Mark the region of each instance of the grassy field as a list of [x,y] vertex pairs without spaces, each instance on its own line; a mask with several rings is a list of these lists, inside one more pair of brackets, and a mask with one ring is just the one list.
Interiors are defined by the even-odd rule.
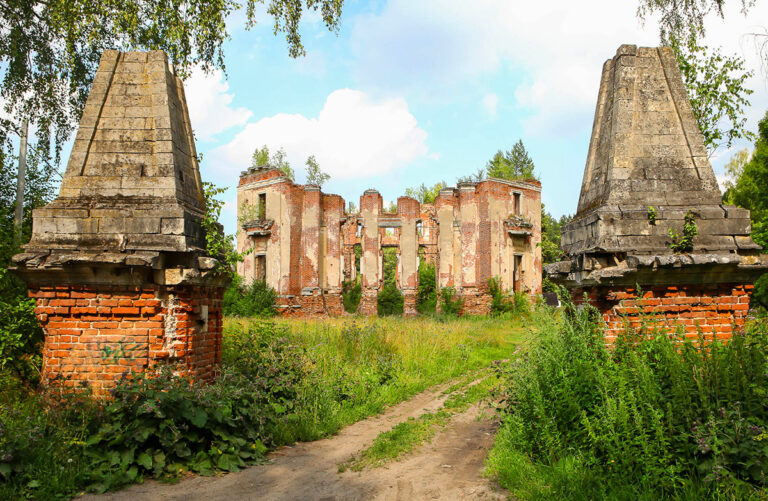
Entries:
[[[399,402],[429,387],[489,365],[495,360],[507,358],[526,335],[522,319],[469,318],[448,320],[429,318],[407,319],[397,317],[363,318],[312,320],[277,320],[276,325],[286,333],[288,339],[306,349],[309,373],[302,386],[295,419],[275,433],[279,443],[289,443],[298,440],[313,440],[334,432],[345,425],[381,412],[385,407]],[[225,328],[233,341],[239,332],[247,331],[255,320],[230,320]]]
[[168,371],[122,380],[107,404],[76,395],[52,395],[30,387],[9,374],[0,374],[0,499],[61,499],[86,490],[109,490],[150,477],[172,479],[187,471],[203,474],[234,470],[259,460],[267,449],[299,440],[313,440],[335,433],[343,426],[375,414],[427,388],[487,368],[494,360],[507,359],[525,336],[526,328],[522,319],[465,318],[461,319],[422,318],[416,319],[349,317],[317,320],[294,320],[226,319],[224,334],[224,354],[220,378],[212,385],[192,385]]

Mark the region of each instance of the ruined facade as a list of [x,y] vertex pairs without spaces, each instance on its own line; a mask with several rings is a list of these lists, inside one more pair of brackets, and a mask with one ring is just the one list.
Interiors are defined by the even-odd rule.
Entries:
[[[577,214],[562,230],[562,246],[567,259],[546,267],[552,279],[570,287],[579,302],[585,292],[602,313],[608,326],[607,339],[614,339],[626,323],[639,324],[642,314],[682,328],[692,337],[699,331],[727,339],[744,322],[754,279],[767,267],[758,254],[760,247],[751,240],[749,211],[722,203],[721,194],[671,48],[641,48],[624,44],[604,66]],[[686,215],[697,227],[690,247],[683,244]]]
[[345,202],[339,195],[323,194],[317,186],[294,184],[277,169],[251,168],[241,174],[238,190],[238,251],[248,253],[237,269],[246,282],[263,280],[277,291],[279,309],[285,315],[343,315],[342,288],[344,283],[359,279],[363,290],[358,312],[369,315],[377,313],[377,298],[383,284],[382,248],[391,247],[397,250],[396,282],[404,297],[404,315],[415,315],[420,259],[435,263],[438,287],[453,287],[463,299],[464,313],[483,314],[489,311],[488,279],[499,276],[503,288],[537,294],[541,292],[541,183],[491,179],[476,183],[460,183],[458,187],[441,190],[434,204],[422,204],[410,197],[398,197],[396,212],[384,212],[382,196],[375,190],[366,190],[360,198],[358,213],[345,212]]
[[164,52],[104,52],[86,104],[58,197],[50,204],[33,212],[33,236],[22,254],[14,256],[14,272],[24,279],[37,303],[36,314],[45,332],[43,379],[62,379],[66,385],[89,384],[97,393],[105,391],[126,371],[143,369],[160,361],[175,361],[180,371],[201,379],[210,379],[221,356],[222,322],[221,300],[227,281],[216,270],[217,260],[206,256],[202,226],[204,202],[193,137],[181,80],[175,75]]

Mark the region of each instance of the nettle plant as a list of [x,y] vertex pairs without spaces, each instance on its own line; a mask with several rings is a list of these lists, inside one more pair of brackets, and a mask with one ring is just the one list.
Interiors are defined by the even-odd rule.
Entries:
[[666,245],[675,253],[682,253],[691,252],[693,249],[693,240],[698,234],[698,229],[695,223],[695,215],[693,211],[689,210],[685,216],[684,221],[682,237],[675,231],[671,228],[668,231],[672,242]]

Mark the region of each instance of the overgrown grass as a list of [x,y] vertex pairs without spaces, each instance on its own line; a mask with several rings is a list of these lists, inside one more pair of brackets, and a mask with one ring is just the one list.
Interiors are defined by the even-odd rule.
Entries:
[[679,335],[645,325],[638,332],[628,332],[608,350],[605,345],[598,313],[592,307],[579,310],[568,304],[565,316],[533,314],[538,333],[526,349],[500,372],[505,381],[503,423],[488,459],[488,471],[519,499],[765,499],[768,466],[768,325],[764,320],[755,320],[726,344],[701,337],[696,345]]
[[[279,320],[277,325],[285,328],[288,336],[301,341],[310,353],[312,375],[305,380],[295,422],[289,423],[279,435],[284,443],[300,440],[313,440],[334,432],[345,425],[381,412],[385,408],[425,389],[479,368],[488,366],[495,360],[507,358],[524,336],[525,331],[521,319],[501,321],[485,318],[444,320],[389,317],[385,318],[334,319],[297,321]],[[227,330],[247,328],[247,324],[233,320]]]
[[189,470],[204,475],[219,471],[231,471],[260,460],[266,449],[298,440],[313,440],[336,432],[343,426],[376,413],[428,387],[489,365],[494,360],[508,357],[525,332],[520,321],[472,318],[446,321],[439,319],[364,318],[303,321],[244,319],[229,319],[225,322],[224,359],[220,378],[212,385],[194,385],[166,370],[151,375],[122,379],[107,402],[95,402],[85,394],[53,395],[20,384],[16,378],[0,377],[0,499],[63,499],[79,491],[111,489],[150,477],[171,479]]

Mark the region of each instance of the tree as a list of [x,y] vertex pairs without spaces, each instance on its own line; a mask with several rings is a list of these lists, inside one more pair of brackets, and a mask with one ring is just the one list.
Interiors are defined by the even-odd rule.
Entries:
[[[41,144],[41,151],[46,151],[53,141],[57,161],[61,146],[69,137],[80,116],[103,51],[107,49],[130,50],[166,50],[178,73],[184,76],[197,64],[207,71],[216,68],[225,69],[222,45],[229,36],[226,21],[230,14],[244,7],[247,29],[255,25],[256,4],[267,0],[219,0],[207,1],[183,0],[3,0],[0,4],[0,72],[2,76],[0,91],[6,114],[11,118],[0,120],[0,146],[10,152],[10,135],[18,135],[22,118],[28,118]],[[305,53],[298,30],[300,20],[305,10],[319,11],[327,28],[332,31],[338,30],[343,0],[269,0],[267,12],[274,20],[274,33],[285,33],[290,57],[297,57]]]
[[755,150],[750,160],[740,167],[738,158],[732,161],[736,165],[732,168],[738,176],[734,181],[732,186],[727,190],[724,198],[728,202],[750,210],[751,216],[752,236],[755,242],[768,250],[768,111],[765,117],[760,121],[758,126],[759,134]]
[[434,203],[440,191],[448,185],[443,181],[441,181],[428,188],[423,182],[418,188],[406,188],[405,195],[413,198],[417,200],[422,204],[430,204]]
[[541,243],[543,264],[549,264],[559,261],[562,255],[561,244],[561,231],[563,226],[572,220],[572,216],[568,215],[561,216],[559,220],[555,218],[545,210],[544,204],[542,204],[541,214],[542,228],[542,239]]
[[486,167],[487,176],[490,177],[509,180],[518,180],[535,179],[534,168],[534,164],[523,144],[522,140],[518,140],[510,151],[503,152],[500,150],[487,162]]
[[465,176],[460,177],[457,179],[457,183],[474,182],[478,182],[482,181],[485,177],[486,172],[484,168],[480,168],[473,174]]
[[[753,92],[744,87],[745,80],[753,74],[744,70],[744,61],[737,56],[725,57],[716,49],[707,49],[698,42],[705,36],[704,17],[713,11],[722,18],[725,0],[640,0],[637,15],[643,21],[650,15],[659,14],[660,44],[671,46],[674,50],[691,103],[695,115],[710,155],[722,144],[731,145],[733,140],[739,138],[754,139],[750,132],[745,130],[746,121],[742,116],[744,106],[749,106],[749,101],[745,98]],[[754,0],[740,0],[743,14],[754,5]],[[756,40],[764,35],[754,32]],[[762,53],[768,53],[758,49]]]
[[268,146],[264,145],[261,149],[257,148],[252,155],[251,166],[255,168],[265,167],[268,168],[273,168],[281,170],[291,181],[295,181],[295,173],[287,159],[286,151],[282,148],[281,148],[270,156],[270,152]]
[[347,213],[351,214],[359,212],[358,211],[356,204],[352,201],[348,201],[348,204]]
[[723,194],[723,202],[732,205],[735,203],[731,200],[731,195],[730,191],[734,188],[737,181],[743,174],[744,168],[751,158],[751,152],[747,149],[743,149],[736,152],[725,166],[725,172],[726,176],[724,193]]
[[695,34],[690,34],[685,43],[681,43],[676,37],[671,40],[672,47],[676,54],[683,81],[688,93],[693,112],[703,136],[705,145],[710,155],[721,145],[730,147],[734,139],[743,138],[754,139],[753,134],[746,130],[746,119],[743,115],[743,108],[751,103],[745,97],[753,94],[752,90],[744,87],[744,83],[753,73],[744,71],[744,60],[736,56],[727,57],[722,55],[719,49],[711,49],[698,45]]
[[316,185],[322,187],[323,184],[330,179],[330,175],[324,172],[320,169],[319,165],[316,160],[314,155],[310,155],[307,159],[306,164],[307,180],[307,184],[311,184]]
[[[4,319],[0,327],[0,369],[10,368],[25,378],[35,379],[38,373],[40,358],[40,347],[43,341],[43,332],[34,314],[35,300],[27,297],[27,289],[23,281],[8,271],[7,267],[11,265],[11,257],[22,250],[15,238],[16,230],[14,222],[17,178],[16,158],[0,150],[0,317]],[[29,149],[25,179],[23,214],[21,229],[21,242],[28,242],[32,228],[32,210],[44,205],[52,200],[55,192],[54,177],[56,172],[41,151],[33,147]]]

